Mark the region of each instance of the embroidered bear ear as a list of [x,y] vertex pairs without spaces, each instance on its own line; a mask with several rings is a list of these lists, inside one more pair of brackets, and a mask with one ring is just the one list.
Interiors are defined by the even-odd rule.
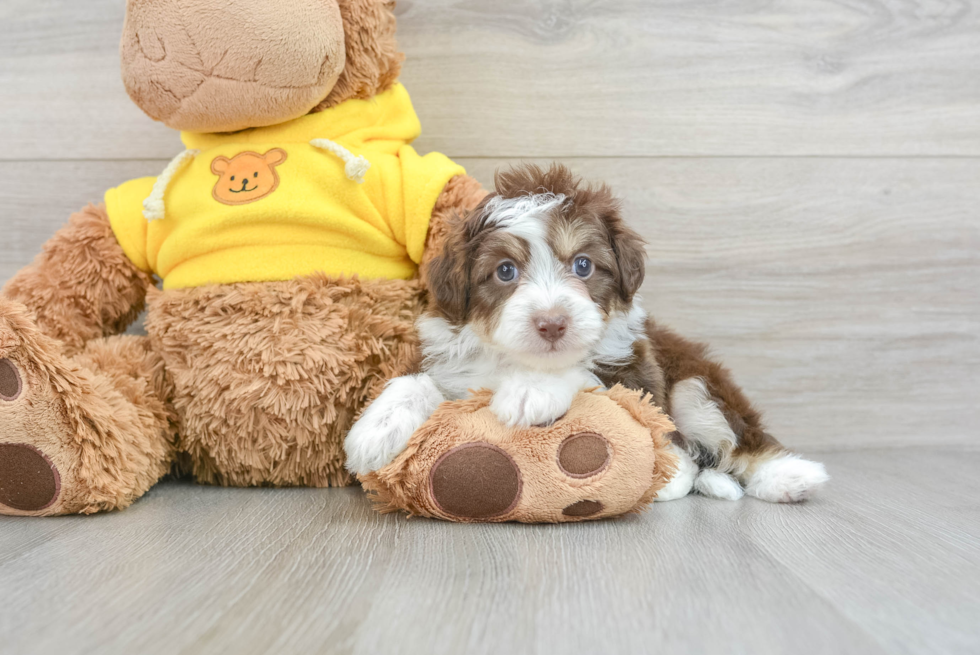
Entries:
[[211,165],[211,170],[213,174],[217,175],[221,175],[227,168],[230,161],[227,157],[221,156],[217,156],[212,160]]
[[[282,148],[273,148],[265,153],[263,156],[264,161],[271,167],[281,164],[287,158],[287,154]],[[212,169],[214,165],[212,162]]]

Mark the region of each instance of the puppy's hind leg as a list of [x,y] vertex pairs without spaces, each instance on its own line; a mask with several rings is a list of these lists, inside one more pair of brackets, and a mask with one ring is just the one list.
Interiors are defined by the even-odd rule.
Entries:
[[741,484],[728,472],[730,465],[729,454],[735,449],[738,439],[715,400],[708,391],[705,382],[701,378],[693,377],[676,383],[670,393],[671,415],[679,432],[684,436],[690,451],[695,453],[698,464],[703,467],[693,480],[693,488],[702,495],[723,500],[739,500],[744,494]]
[[346,468],[354,474],[363,475],[379,469],[393,461],[404,449],[413,433],[432,415],[444,398],[430,377],[425,373],[395,378],[388,382],[383,392],[366,408],[345,439]]
[[[734,413],[724,400],[712,397],[702,378],[689,378],[676,384],[671,393],[671,412],[678,429],[691,443],[692,450],[702,452],[696,459],[703,467],[694,482],[694,489],[704,496],[737,501],[745,493],[768,502],[798,502],[806,499],[829,478],[822,464],[803,459],[782,447],[777,440],[763,431],[754,415],[749,422]],[[733,418],[739,435],[731,427]]]
[[733,499],[741,496],[740,482],[749,495],[772,502],[795,502],[803,500],[829,478],[822,464],[805,460],[791,453],[763,429],[761,417],[725,368],[708,357],[706,346],[689,342],[671,331],[649,323],[648,335],[656,350],[658,361],[664,370],[668,388],[667,408],[678,429],[688,442],[688,449],[701,470],[694,487],[702,494]]

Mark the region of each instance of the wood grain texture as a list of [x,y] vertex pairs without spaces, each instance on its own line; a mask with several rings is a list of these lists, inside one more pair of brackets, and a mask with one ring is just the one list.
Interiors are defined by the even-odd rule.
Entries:
[[[559,526],[460,525],[374,514],[359,489],[311,490],[220,489],[165,482],[124,513],[39,521],[0,517],[0,587],[7,602],[0,616],[0,653],[313,653],[652,653],[974,653],[980,646],[980,521],[976,510],[978,451],[916,448],[829,454],[824,458],[834,479],[824,495],[803,506],[774,506],[752,499],[730,502],[693,497],[658,505],[644,515],[597,523]],[[950,490],[947,479],[963,481]]]
[[[980,435],[980,408],[975,390],[980,386],[980,227],[975,208],[980,206],[980,159],[847,159],[722,158],[626,159],[565,160],[587,178],[608,181],[624,200],[626,215],[648,241],[648,277],[641,293],[651,314],[691,338],[707,341],[766,414],[771,428],[788,446],[803,449],[848,448],[878,444],[975,443]],[[11,237],[0,242],[0,280],[5,280],[34,256],[51,233],[85,202],[100,200],[105,189],[131,177],[159,173],[166,160],[0,163],[0,213]],[[493,170],[514,160],[459,159],[483,184],[492,185]],[[58,180],[59,194],[47,196],[51,179]]]
[[[685,0],[667,2],[556,0],[401,0],[399,41],[408,58],[403,75],[427,130],[420,145],[456,156],[760,155],[815,154],[896,155],[980,155],[980,22],[976,3],[923,0],[818,0],[785,2]],[[0,69],[0,159],[168,158],[176,147],[176,134],[144,117],[126,97],[119,75],[118,46],[124,0],[6,0],[0,7],[0,39],[5,64]]]
[[[495,169],[523,157],[562,158],[586,177],[607,180],[624,200],[627,216],[649,242],[645,304],[657,317],[691,337],[708,341],[766,413],[773,432],[794,448],[820,452],[833,478],[825,493],[802,507],[686,498],[622,520],[565,526],[457,525],[374,514],[360,490],[222,489],[164,482],[124,513],[45,520],[0,518],[0,655],[44,653],[583,653],[974,653],[980,651],[979,389],[980,366],[980,10],[975,3],[922,0],[650,1],[535,0],[399,0],[400,42],[408,57],[403,77],[425,126],[418,150],[444,150],[488,185]],[[180,147],[176,133],[147,119],[127,98],[119,77],[118,44],[125,0],[3,0],[0,14],[0,283],[29,261],[68,215],[128,178],[158,174]]]

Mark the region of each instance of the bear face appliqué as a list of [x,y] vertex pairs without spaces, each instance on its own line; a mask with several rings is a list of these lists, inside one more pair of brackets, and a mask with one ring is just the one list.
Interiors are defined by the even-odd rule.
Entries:
[[215,157],[211,164],[211,172],[220,177],[211,191],[214,199],[226,205],[238,205],[253,202],[271,194],[279,186],[279,176],[274,168],[286,160],[287,154],[282,148],[273,148],[262,154],[250,151],[241,152],[230,159],[223,156]]

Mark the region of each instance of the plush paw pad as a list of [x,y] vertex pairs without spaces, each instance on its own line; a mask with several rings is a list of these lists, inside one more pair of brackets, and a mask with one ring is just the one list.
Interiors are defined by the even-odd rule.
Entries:
[[560,468],[567,476],[574,478],[586,478],[598,474],[607,467],[610,459],[610,452],[607,440],[596,433],[578,433],[570,436],[563,441],[559,447],[557,460]]
[[508,513],[516,506],[521,496],[522,482],[520,470],[512,458],[502,449],[489,443],[471,442],[455,447],[444,454],[433,466],[430,473],[430,486],[432,497],[440,509],[450,516],[469,519],[488,519]]
[[574,503],[564,508],[561,513],[565,516],[574,517],[589,517],[600,513],[604,508],[603,504],[599,501],[587,500],[583,500]]
[[16,366],[8,359],[0,359],[0,401],[12,401],[19,397],[22,390],[22,381]]
[[[30,445],[18,443],[0,443],[0,504],[12,509],[24,511],[37,511],[47,508],[57,499],[61,485],[60,475],[50,460],[38,449]],[[4,358],[0,360],[0,402],[13,402],[21,396],[23,389],[23,381],[17,367],[11,360]]]
[[47,508],[57,500],[61,486],[60,476],[55,466],[42,452],[31,446],[22,444],[0,444],[0,503],[14,509],[24,511],[38,511]]

